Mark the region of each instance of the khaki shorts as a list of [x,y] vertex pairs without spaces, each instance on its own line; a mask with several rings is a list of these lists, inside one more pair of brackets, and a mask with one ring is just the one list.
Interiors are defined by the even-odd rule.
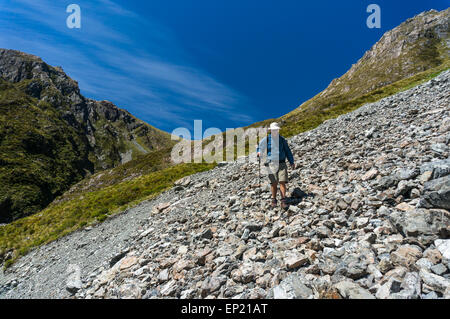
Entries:
[[285,162],[282,162],[277,165],[272,163],[271,162],[267,168],[268,172],[268,176],[271,184],[275,183],[284,182],[288,182],[288,175],[287,166]]

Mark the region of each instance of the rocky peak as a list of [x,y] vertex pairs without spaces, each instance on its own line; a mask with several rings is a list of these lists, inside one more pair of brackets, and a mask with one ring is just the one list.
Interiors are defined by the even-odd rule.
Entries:
[[[422,13],[413,18],[407,20],[397,27],[385,33],[379,41],[342,77],[334,82],[326,89],[324,96],[333,94],[342,88],[338,84],[363,78],[361,72],[379,72],[388,79],[388,73],[397,72],[392,79],[377,82],[372,80],[373,84],[367,88],[365,92],[375,89],[378,86],[382,86],[393,82],[404,77],[408,77],[415,74],[419,71],[424,71],[429,67],[428,63],[422,64],[417,63],[418,60],[429,59],[429,56],[422,57],[427,49],[440,45],[446,46],[446,56],[430,56],[434,58],[448,58],[449,53],[450,9],[439,12],[433,10]],[[383,67],[383,63],[388,65]]]
[[42,59],[36,56],[15,50],[5,49],[0,49],[0,77],[10,82],[16,83],[25,80],[40,80],[43,87],[53,86],[59,90],[64,95],[68,95],[74,93],[79,95],[80,93],[78,83],[65,74],[62,67],[53,67],[44,62]]
[[396,28],[385,33],[379,41],[355,64],[341,77],[333,80],[326,89],[316,96],[302,104],[298,108],[282,117],[284,121],[294,121],[300,118],[300,112],[304,110],[326,109],[333,106],[351,101],[393,83],[412,76],[424,71],[449,63],[450,59],[450,8],[440,12],[433,10],[425,12],[407,20]]
[[[109,127],[109,131],[114,138],[122,136],[127,139],[132,138],[135,130],[146,127],[143,131],[150,135],[146,140],[148,145],[142,145],[141,150],[164,148],[170,138],[169,134],[158,130],[133,116],[129,112],[118,107],[108,100],[98,101],[84,97],[80,92],[77,82],[64,73],[63,68],[50,66],[39,57],[15,50],[0,49],[0,77],[9,82],[16,83],[26,81],[25,92],[38,100],[47,102],[61,111],[63,117],[71,127],[84,130],[93,148],[97,147],[94,133],[99,130],[95,123],[100,120],[105,120],[115,125]],[[126,127],[123,132],[121,127]],[[101,157],[103,152],[99,151]]]

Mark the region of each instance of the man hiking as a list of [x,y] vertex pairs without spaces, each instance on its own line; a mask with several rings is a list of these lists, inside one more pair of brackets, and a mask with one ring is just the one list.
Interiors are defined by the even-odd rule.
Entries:
[[281,202],[281,206],[283,209],[287,209],[288,205],[286,201],[286,184],[288,181],[288,175],[286,161],[286,156],[293,170],[295,168],[294,159],[291,151],[286,140],[279,134],[280,126],[275,122],[269,126],[269,135],[261,140],[257,148],[257,156],[261,158],[261,154],[263,154],[262,158],[267,158],[264,162],[264,164],[267,168],[271,185],[272,201],[272,206],[274,209],[277,205],[277,185],[280,184]]

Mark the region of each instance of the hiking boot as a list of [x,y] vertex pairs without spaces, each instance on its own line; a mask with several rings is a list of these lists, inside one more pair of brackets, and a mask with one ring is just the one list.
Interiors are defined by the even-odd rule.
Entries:
[[281,201],[281,208],[285,210],[287,210],[289,206],[286,201],[286,198],[282,198]]
[[277,199],[272,199],[272,203],[271,206],[272,208],[276,208],[277,206]]

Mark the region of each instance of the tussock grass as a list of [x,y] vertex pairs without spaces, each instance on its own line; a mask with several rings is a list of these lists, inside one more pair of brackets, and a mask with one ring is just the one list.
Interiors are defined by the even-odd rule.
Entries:
[[166,168],[160,171],[153,172],[143,176],[98,190],[82,194],[77,197],[57,204],[53,204],[38,213],[15,221],[0,228],[0,256],[9,251],[13,251],[13,257],[5,262],[5,267],[9,266],[19,257],[26,254],[29,250],[43,244],[48,243],[85,226],[104,221],[107,217],[134,205],[144,200],[150,199],[173,186],[174,181],[185,176],[211,169],[216,165],[200,163],[198,164],[181,164]]

